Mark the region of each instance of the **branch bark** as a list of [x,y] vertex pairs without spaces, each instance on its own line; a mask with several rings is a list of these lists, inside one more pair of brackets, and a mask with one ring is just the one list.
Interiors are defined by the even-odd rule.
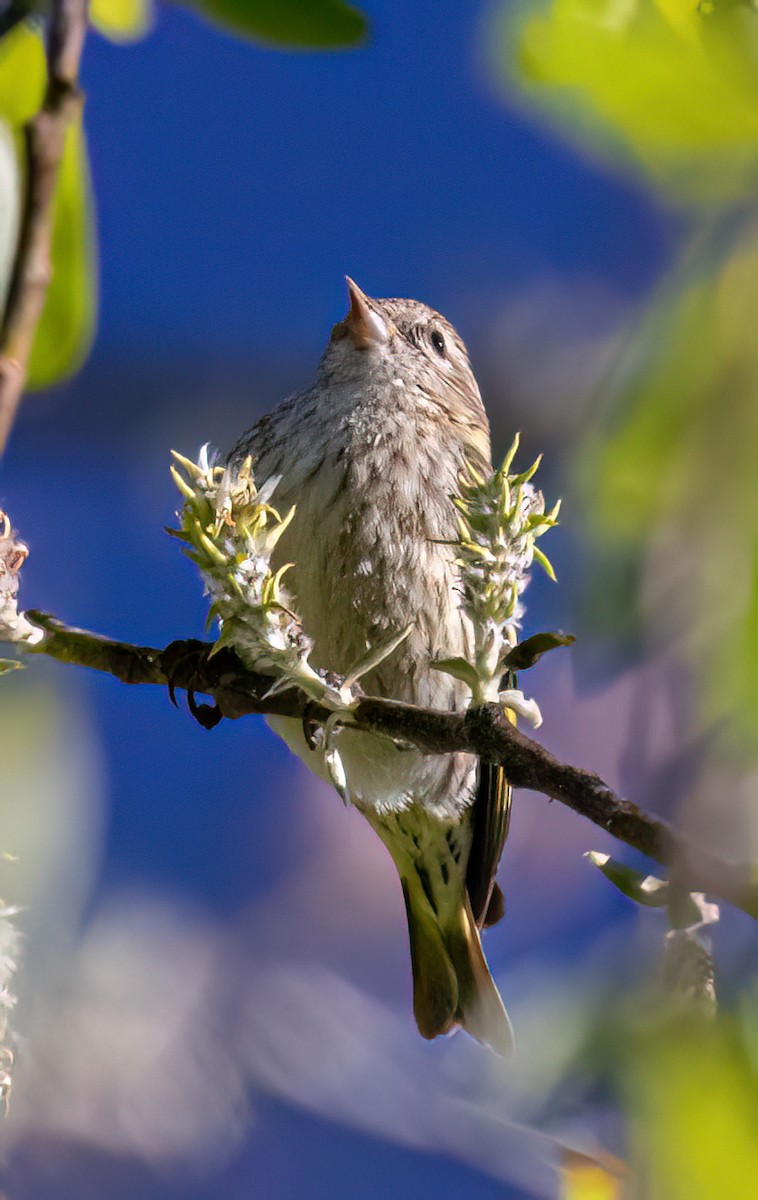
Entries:
[[34,336],[43,309],[51,274],[50,252],[54,198],[68,127],[80,113],[83,97],[78,85],[79,64],[87,29],[88,0],[52,0],[47,30],[47,87],[40,112],[25,126],[26,164],[26,190],[16,254],[3,320],[0,347],[0,454],[4,450],[23,394]]
[[[610,834],[670,869],[679,884],[690,891],[704,891],[758,918],[758,881],[754,867],[721,861],[703,848],[692,846],[670,826],[621,797],[597,775],[557,760],[543,746],[513,726],[498,705],[486,704],[459,713],[429,710],[391,700],[365,697],[351,714],[356,725],[412,744],[430,755],[466,751],[487,762],[503,765],[513,786],[540,793],[567,805]],[[120,642],[69,627],[45,614],[27,610],[25,617],[45,630],[45,639],[28,650],[114,675],[124,683],[168,685],[172,698],[176,687],[187,691],[192,712],[209,729],[223,717],[234,719],[250,714],[282,715],[323,722],[331,714],[296,688],[267,696],[273,679],[246,669],[232,650],[224,649],[211,656],[212,644],[193,640],[175,641],[163,650]],[[213,697],[214,705],[196,705],[195,692]]]

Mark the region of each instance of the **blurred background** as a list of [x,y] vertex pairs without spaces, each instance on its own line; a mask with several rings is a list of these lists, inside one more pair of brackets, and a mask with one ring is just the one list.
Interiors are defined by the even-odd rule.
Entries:
[[[535,577],[527,596],[526,633],[562,627],[579,636],[521,680],[543,709],[543,742],[729,858],[755,857],[758,681],[758,432],[757,13],[748,4],[557,1],[537,7],[366,0],[369,40],[356,49],[294,53],[240,37],[182,6],[98,2],[82,68],[93,201],[89,235],[69,236],[68,252],[81,276],[79,311],[50,299],[48,350],[37,355],[38,382],[69,377],[26,398],[1,470],[0,501],[30,547],[21,600],[79,626],[149,645],[203,634],[206,607],[195,571],[163,531],[178,503],[167,469],[172,447],[192,457],[206,440],[222,449],[289,392],[309,382],[332,325],[345,314],[345,272],[372,296],[413,296],[444,312],[467,341],[492,422],[496,459],[521,430],[524,466],[543,450],[542,486],[549,501],[564,496],[562,524],[546,545],[560,582]],[[634,1155],[653,1123],[674,1143],[687,1104],[652,1091],[644,1071],[625,1092],[597,1043],[612,1011],[630,1020],[661,953],[665,915],[633,907],[582,856],[595,848],[643,865],[583,819],[535,794],[518,794],[501,874],[508,914],[484,946],[516,1025],[517,1056],[504,1064],[461,1035],[428,1046],[414,1031],[404,910],[394,871],[376,837],[255,718],[204,731],[163,692],[36,660],[0,684],[4,744],[1,895],[21,907],[14,1097],[3,1134],[2,1186],[9,1200],[211,1200],[453,1195],[479,1200],[560,1195],[565,1148],[596,1157]],[[712,932],[721,993],[734,1025],[710,1057],[721,1159],[706,1151],[695,1175],[645,1195],[743,1196],[748,1123],[746,1004],[756,960],[748,917],[725,908]],[[21,118],[9,49],[0,51],[0,103],[10,125]],[[69,233],[88,203],[78,172],[69,191]],[[13,226],[13,186],[5,183],[0,219]],[[665,1174],[665,1148],[645,1151]],[[724,1186],[723,1158],[739,1164]]]

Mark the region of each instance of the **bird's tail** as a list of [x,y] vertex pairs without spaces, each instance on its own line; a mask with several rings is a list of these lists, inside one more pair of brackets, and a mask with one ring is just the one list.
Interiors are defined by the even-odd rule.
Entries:
[[[408,834],[409,830],[397,828],[407,823],[410,812],[395,817],[389,829],[384,821],[372,821],[391,853],[400,874],[408,921],[413,979],[414,1016],[420,1033],[428,1040],[459,1027],[504,1056],[513,1050],[512,1027],[500,995],[490,974],[462,875],[438,822],[431,818],[423,833],[416,824],[411,836],[412,853],[408,853],[408,836],[398,842],[398,833]],[[430,826],[437,826],[429,841]]]
[[477,1039],[504,1056],[513,1050],[512,1028],[502,1000],[487,966],[477,928],[464,890],[458,907],[442,924],[429,904],[421,885],[412,880],[402,879],[409,928],[414,994],[414,1014],[420,1033],[430,1039],[460,1026]]

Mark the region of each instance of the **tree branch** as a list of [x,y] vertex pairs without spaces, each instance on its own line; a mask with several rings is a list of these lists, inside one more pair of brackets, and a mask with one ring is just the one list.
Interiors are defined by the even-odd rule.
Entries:
[[[466,751],[488,762],[503,765],[513,786],[541,793],[568,806],[631,847],[671,869],[678,884],[688,890],[707,892],[758,918],[758,882],[754,867],[728,863],[689,843],[665,823],[641,811],[636,805],[618,796],[598,775],[558,761],[544,747],[513,726],[497,704],[485,704],[459,713],[428,710],[395,701],[369,697],[360,700],[350,717],[356,726],[411,743],[430,755]],[[212,655],[212,644],[193,640],[172,642],[165,650],[131,645],[71,628],[42,613],[27,611],[25,617],[45,630],[45,639],[28,650],[111,674],[123,682],[160,684],[188,691],[192,711],[209,729],[223,717],[234,719],[256,712],[324,722],[332,711],[315,703],[297,688],[267,696],[273,679],[246,669],[232,650],[225,648]],[[195,705],[195,692],[211,696],[216,706]]]
[[47,32],[47,87],[40,112],[25,126],[26,156],[26,183],[24,204],[14,266],[3,318],[0,345],[0,454],[6,445],[25,386],[29,358],[36,330],[44,305],[51,274],[50,252],[54,196],[68,127],[81,111],[82,97],[78,84],[79,65],[87,27],[88,0],[52,0]]

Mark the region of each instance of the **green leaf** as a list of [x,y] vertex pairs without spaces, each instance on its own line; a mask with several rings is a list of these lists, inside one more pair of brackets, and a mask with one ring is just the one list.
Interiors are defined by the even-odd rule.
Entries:
[[585,855],[621,893],[644,907],[668,908],[670,923],[673,928],[684,929],[701,924],[707,917],[704,911],[703,901],[677,886],[651,875],[646,875],[612,858],[607,854],[591,850]]
[[699,4],[694,0],[596,0],[549,0],[548,5],[530,3],[526,11],[508,6],[502,48],[512,79],[527,98],[567,131],[570,136],[618,163],[636,161],[656,183],[685,200],[728,201],[753,192],[758,154],[758,15],[747,3]]
[[588,851],[585,855],[620,892],[637,903],[649,907],[667,907],[669,900],[669,883],[652,875],[644,875],[635,869],[624,864],[604,853],[596,851]]
[[194,0],[195,5],[210,20],[238,34],[268,45],[296,49],[330,49],[355,47],[365,41],[367,30],[366,18],[360,11],[338,0]]
[[541,549],[535,545],[533,548],[533,555],[534,559],[543,569],[548,576],[553,582],[557,581],[554,569],[550,561]]
[[509,471],[519,447],[520,443],[520,433],[516,433],[499,469],[498,474],[507,478]]
[[24,664],[20,660],[0,659],[0,676],[24,668]]
[[520,671],[532,667],[544,654],[553,649],[568,646],[575,642],[575,636],[558,631],[538,633],[517,644],[508,654],[505,660],[505,666],[514,671]]
[[0,119],[0,309],[3,305],[11,279],[16,250],[21,203],[20,188],[20,177],[16,149],[13,134],[2,119]]
[[758,1015],[754,990],[747,1011],[745,1033],[736,1026],[733,1016],[710,1021],[668,1023],[659,1036],[640,1047],[639,1040],[627,1051],[624,1083],[639,1171],[646,1184],[643,1195],[668,1200],[709,1200],[751,1197],[758,1174],[758,1141],[754,1132],[757,1101],[755,1063],[750,1057],[748,1029],[755,1029]]
[[[719,742],[758,757],[758,492],[755,487],[756,397],[758,390],[758,340],[754,331],[758,302],[758,233],[750,224],[727,243],[718,227],[701,245],[696,261],[660,301],[649,309],[643,327],[629,344],[626,369],[618,384],[614,417],[596,425],[577,469],[596,546],[595,604],[616,623],[643,620],[655,643],[668,645],[697,677],[697,700],[703,719],[719,729]],[[626,604],[608,604],[615,576],[627,590]],[[590,603],[589,616],[596,628],[598,621]],[[624,575],[608,567],[624,565]]]
[[[27,384],[30,389],[49,386],[74,372],[87,352],[93,335],[96,294],[94,263],[92,204],[86,147],[80,123],[75,123],[67,134],[53,210],[52,255],[53,274],[31,352]],[[39,35],[28,26],[20,26],[0,42],[0,114],[16,133],[17,151],[21,160],[21,127],[39,111],[43,98],[46,76],[44,52]]]
[[90,19],[93,25],[100,33],[113,42],[123,43],[139,40],[151,31],[153,20],[153,9],[151,0],[90,0]]
[[349,688],[364,675],[379,665],[395,651],[407,638],[415,627],[411,623],[403,630],[386,641],[368,650],[348,672],[343,682],[343,686]]
[[52,244],[53,274],[33,343],[29,365],[28,384],[29,388],[42,388],[58,382],[75,372],[88,352],[94,332],[96,290],[91,206],[92,202],[86,146],[81,124],[77,122],[68,129],[54,205]]
[[12,128],[17,129],[30,119],[39,108],[45,87],[46,73],[44,50],[40,36],[28,25],[20,25],[0,41],[0,114]]
[[475,695],[480,685],[479,678],[473,665],[460,656],[451,658],[434,660],[430,665],[433,669],[450,675],[466,683]]

